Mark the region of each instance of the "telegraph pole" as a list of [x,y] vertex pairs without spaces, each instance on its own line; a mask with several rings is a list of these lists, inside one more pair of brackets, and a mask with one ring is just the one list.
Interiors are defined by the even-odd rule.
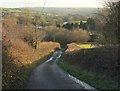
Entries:
[[37,24],[35,22],[35,49],[37,49]]
[[[37,16],[34,17],[36,18],[34,22],[35,24],[35,49],[37,49],[37,21],[36,23],[37,19]],[[45,0],[42,8],[41,13],[42,15],[46,2],[48,1],[46,0]]]
[[36,15],[34,20],[35,32],[35,49],[37,49],[37,17]]

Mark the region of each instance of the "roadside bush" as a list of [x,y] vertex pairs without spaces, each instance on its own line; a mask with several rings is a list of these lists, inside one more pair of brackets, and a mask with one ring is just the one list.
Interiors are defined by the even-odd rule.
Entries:
[[[42,31],[38,30],[37,29],[35,33],[35,26],[34,26],[31,24],[23,25],[25,24],[17,24],[17,17],[16,17],[12,15],[11,16],[7,16],[2,22],[3,24],[4,36],[11,36],[11,38],[17,38],[21,39],[26,42],[31,46],[34,47],[34,42],[36,41],[41,42],[43,39],[45,35]],[[12,21],[11,19],[12,16]]]
[[78,65],[76,66],[80,69],[84,69],[88,71],[93,72],[93,73],[101,75],[101,79],[107,79],[112,80],[116,82],[118,81],[118,76],[119,78],[118,72],[119,68],[118,70],[118,47],[116,46],[109,46],[105,47],[98,48],[88,49],[82,49],[76,52],[71,53],[67,53],[66,56],[66,61],[73,65]]
[[60,47],[59,43],[51,42],[41,42],[43,36],[42,32],[38,31],[36,32],[40,32],[37,34],[38,40],[39,38],[38,46],[37,50],[31,47],[30,42],[31,44],[32,39],[34,39],[34,29],[32,25],[25,25],[27,26],[22,25],[18,25],[15,23],[14,23],[11,28],[11,24],[6,22],[9,21],[4,19],[3,21],[5,20],[2,30],[3,30],[2,33],[3,38],[2,45],[2,67],[3,65],[2,72],[2,89],[22,89],[24,88],[29,77],[30,73],[33,69],[34,68],[38,65],[39,65],[42,60],[46,60],[47,57],[48,59],[48,55],[50,55],[54,50],[54,48],[59,47]]
[[[59,44],[58,43],[48,42],[39,43],[39,45],[37,49],[38,50],[36,50],[29,45],[21,39],[17,38],[18,39],[12,39],[9,37],[10,38],[9,40],[7,36],[4,40],[3,38],[3,46],[2,53],[3,57],[2,60],[3,66],[2,71],[3,69],[2,74],[2,85],[3,89],[23,89],[25,86],[29,76],[32,69],[38,65],[39,65],[39,64],[43,58],[48,56],[50,53],[54,51],[54,48],[59,47]],[[45,58],[44,60],[46,60]]]
[[28,43],[30,46],[34,47],[34,42],[36,41],[41,42],[43,39],[45,35],[42,31],[38,30],[35,32],[35,30],[31,28],[30,29],[28,28],[24,28],[24,30],[20,31],[19,37],[24,41]]
[[87,42],[89,39],[90,38],[88,32],[81,30],[75,30],[71,31],[61,28],[62,29],[58,29],[55,27],[49,27],[45,28],[45,30],[46,34],[44,40],[49,41],[54,41],[58,42],[62,45],[65,45],[72,42]]

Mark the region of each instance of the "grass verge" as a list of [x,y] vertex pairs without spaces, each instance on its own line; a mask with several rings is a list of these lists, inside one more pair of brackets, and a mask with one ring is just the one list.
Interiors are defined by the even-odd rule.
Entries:
[[58,64],[62,69],[70,74],[83,81],[96,88],[97,89],[101,90],[104,89],[120,89],[120,87],[117,86],[119,85],[111,81],[101,79],[99,75],[96,75],[92,73],[85,70],[79,70],[74,67],[75,66],[70,64],[66,62],[65,61],[65,55],[63,52],[63,54],[60,59],[59,58]]

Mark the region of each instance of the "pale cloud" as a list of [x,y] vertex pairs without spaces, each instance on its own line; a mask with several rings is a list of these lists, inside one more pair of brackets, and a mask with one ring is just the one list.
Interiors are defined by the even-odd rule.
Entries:
[[45,0],[26,0],[24,1],[31,2],[43,2]]
[[108,0],[106,1],[112,2],[116,2],[120,1],[120,0]]
[[[102,7],[102,3],[101,2],[105,1],[103,0],[46,0],[46,3],[45,7]],[[2,6],[5,7],[42,7],[45,1],[45,0],[0,0],[0,3],[2,3]]]

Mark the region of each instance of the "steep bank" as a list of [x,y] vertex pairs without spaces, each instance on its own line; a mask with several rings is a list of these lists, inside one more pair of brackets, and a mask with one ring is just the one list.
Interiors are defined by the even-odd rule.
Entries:
[[82,80],[94,87],[100,89],[117,89],[119,87],[118,80],[119,75],[118,72],[118,47],[114,47],[116,46],[112,47],[103,47],[99,48],[85,49],[80,50],[72,52],[68,52],[63,55],[59,62],[60,67],[64,69],[65,71]]

